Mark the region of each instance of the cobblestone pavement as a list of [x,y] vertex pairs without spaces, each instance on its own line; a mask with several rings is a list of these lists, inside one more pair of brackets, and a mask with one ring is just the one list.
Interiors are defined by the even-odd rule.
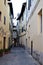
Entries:
[[27,53],[26,50],[22,49],[24,48],[17,47],[10,50],[12,51],[8,54],[7,54],[2,57],[0,57],[0,65],[39,65],[38,62],[33,59],[32,56]]

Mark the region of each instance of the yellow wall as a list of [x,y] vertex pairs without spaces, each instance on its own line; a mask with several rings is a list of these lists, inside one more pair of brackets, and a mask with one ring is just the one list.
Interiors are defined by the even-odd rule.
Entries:
[[20,36],[19,40],[20,44],[27,46],[26,45],[26,32],[22,32],[19,36]]
[[[0,0],[0,10],[2,13],[0,25],[0,29],[1,28],[1,26],[4,31],[4,33],[2,32],[0,33],[2,36],[2,44],[0,42],[0,45],[3,45],[1,46],[0,47],[0,49],[2,49],[4,44],[3,43],[3,37],[6,37],[6,43],[5,48],[8,48],[8,38],[10,37],[10,33],[9,28],[10,17],[9,12],[10,14],[9,5],[7,4],[7,0],[6,1],[6,5],[4,4],[4,0]],[[6,18],[6,24],[4,24],[4,15]],[[1,41],[1,37],[0,35],[0,39]]]

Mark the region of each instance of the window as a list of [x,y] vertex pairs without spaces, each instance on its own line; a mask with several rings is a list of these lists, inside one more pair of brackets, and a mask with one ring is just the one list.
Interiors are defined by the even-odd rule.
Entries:
[[6,5],[6,0],[4,0],[4,4]]
[[6,24],[6,17],[4,15],[4,24]]
[[22,28],[22,33],[23,31],[23,26]]
[[42,31],[42,15],[40,16],[41,22],[40,21],[41,24],[41,33]]
[[42,9],[41,9],[38,14],[39,15],[40,27],[40,33],[42,33]]
[[22,22],[23,20],[23,15],[22,17]]
[[28,10],[30,10],[31,2],[31,0],[28,0]]
[[22,32],[25,31],[26,31],[23,26],[22,28]]
[[1,20],[1,11],[0,13],[0,22]]

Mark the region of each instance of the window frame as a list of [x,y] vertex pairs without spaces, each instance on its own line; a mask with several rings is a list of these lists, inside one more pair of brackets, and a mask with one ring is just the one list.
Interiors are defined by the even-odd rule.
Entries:
[[38,13],[40,25],[40,33],[42,33],[42,7]]
[[4,15],[4,25],[6,25],[6,17]]

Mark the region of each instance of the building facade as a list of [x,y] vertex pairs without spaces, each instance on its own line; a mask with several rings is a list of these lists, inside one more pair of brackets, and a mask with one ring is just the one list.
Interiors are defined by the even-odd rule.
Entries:
[[10,39],[9,37],[10,43],[9,41],[10,45],[9,43],[10,49],[12,47],[13,43],[13,18],[14,20],[13,8],[12,2],[8,0],[8,4],[10,8],[10,22],[9,26],[10,30]]
[[[34,57],[43,65],[43,0],[27,0],[26,11],[27,12],[23,15],[25,16],[26,15],[26,18],[23,18],[23,19],[27,19],[24,21],[24,23],[22,23],[23,21],[22,22],[22,16],[20,20],[19,20],[21,24],[20,25],[21,29],[23,25],[25,22],[26,21],[26,23],[25,28],[26,26],[25,30],[27,31],[21,32],[19,39],[20,37],[19,41],[20,39],[20,44],[23,44],[26,48],[29,52],[30,50],[31,55]],[[21,30],[23,30],[22,28]],[[23,13],[24,13],[24,12],[23,11]]]
[[[32,11],[29,17],[27,27],[27,47],[29,47],[31,52],[31,54],[36,55],[36,57],[40,63],[41,62],[43,65],[43,0],[36,0],[36,3],[35,6],[34,6]],[[32,8],[31,6],[30,10]],[[34,3],[35,3],[35,1],[33,2]],[[34,5],[35,4],[33,4],[33,5]]]
[[10,33],[9,24],[11,20],[10,19],[10,9],[8,3],[8,1],[6,0],[0,0],[0,50],[3,49],[8,49],[9,47],[9,43]]
[[26,40],[25,42],[26,38],[26,2],[24,2],[22,6],[22,7],[20,15],[19,14],[17,21],[18,19],[18,25],[17,25],[19,30],[18,33],[19,37],[19,41],[20,45],[24,46],[25,44],[26,46]]

